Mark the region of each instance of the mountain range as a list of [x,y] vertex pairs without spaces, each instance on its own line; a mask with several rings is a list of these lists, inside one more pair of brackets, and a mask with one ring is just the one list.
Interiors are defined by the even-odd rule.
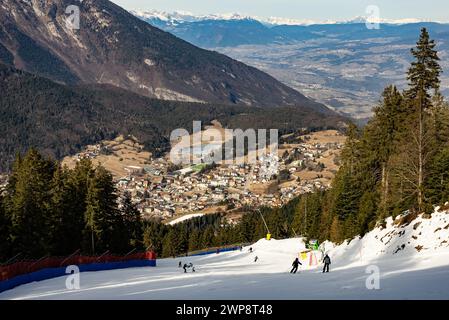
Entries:
[[[130,10],[132,14],[152,25],[156,26],[198,46],[206,48],[225,47],[233,47],[241,45],[258,44],[267,45],[271,44],[292,43],[305,40],[344,36],[344,39],[360,40],[376,37],[409,37],[415,25],[424,25],[431,26],[438,32],[442,31],[447,32],[449,24],[423,21],[416,19],[407,19],[395,20],[379,19],[375,21],[363,16],[341,21],[327,21],[315,23],[311,20],[300,20],[277,18],[263,18],[232,14],[219,15],[215,14],[205,15],[197,15],[181,12],[168,13],[159,11],[140,11]],[[379,28],[371,27],[367,28],[367,23],[378,22]]]
[[68,27],[66,9],[73,4],[73,0],[56,0],[52,1],[36,0],[3,0],[0,9],[0,60],[23,70],[42,75],[56,81],[69,84],[84,83],[98,83],[109,84],[129,90],[145,96],[168,100],[173,100],[233,104],[264,107],[283,106],[311,106],[325,110],[326,108],[314,102],[265,73],[218,53],[201,49],[170,34],[141,21],[120,7],[107,0],[85,0],[77,4],[80,11],[80,26],[79,30]]
[[419,22],[415,18],[398,21],[386,21],[382,19],[378,29],[367,28],[366,18],[361,17],[346,21],[309,24],[304,25],[297,21],[281,20],[270,22],[265,19],[235,15],[192,16],[187,14],[167,14],[159,12],[132,12],[143,20],[198,46],[220,52],[264,71],[311,98],[341,112],[357,118],[369,118],[373,107],[377,104],[384,87],[392,83],[403,89],[408,85],[404,75],[411,62],[410,48],[414,47],[422,27],[426,27],[437,44],[443,69],[442,82],[442,92],[449,96],[449,62],[446,58],[449,54],[449,24],[430,22]]
[[108,0],[87,0],[76,2],[80,13],[80,28],[75,28],[67,23],[67,10],[74,4],[72,0],[2,0],[0,5],[0,172],[7,170],[17,153],[22,153],[33,146],[57,158],[78,152],[82,147],[120,134],[136,136],[148,150],[157,153],[167,151],[171,129],[190,128],[193,120],[199,120],[206,124],[215,119],[230,128],[277,128],[284,132],[289,132],[305,127],[313,129],[340,127],[347,119],[321,104],[310,99],[264,72],[216,52],[200,48],[145,22]]
[[[167,12],[158,10],[149,10],[145,11],[139,10],[131,10],[130,12],[139,17],[150,20],[158,21],[165,21],[165,23],[175,25],[186,22],[196,22],[208,20],[253,20],[258,21],[267,26],[286,25],[295,25],[300,26],[330,24],[344,24],[363,23],[374,20],[367,16],[357,16],[350,19],[336,20],[325,20],[299,19],[280,17],[273,17],[275,16],[265,17],[251,16],[238,13],[216,14],[195,14],[190,12],[182,11]],[[377,21],[384,24],[401,24],[425,22],[429,22],[430,21],[414,18],[392,19],[386,19],[378,18]]]

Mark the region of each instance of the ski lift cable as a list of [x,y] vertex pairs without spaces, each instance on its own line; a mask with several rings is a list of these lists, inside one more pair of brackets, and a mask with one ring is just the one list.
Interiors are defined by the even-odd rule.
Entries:
[[299,237],[298,236],[294,228],[292,226],[291,228],[294,233],[295,237]]
[[262,219],[267,230],[268,234],[272,234],[271,233],[263,216],[260,210],[258,208],[257,212],[258,211]]

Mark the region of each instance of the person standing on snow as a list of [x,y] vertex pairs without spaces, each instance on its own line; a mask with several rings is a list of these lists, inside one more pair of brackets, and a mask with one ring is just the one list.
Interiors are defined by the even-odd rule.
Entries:
[[292,267],[292,270],[289,272],[292,273],[296,274],[299,265],[302,265],[297,257],[293,262],[292,265],[293,269]]
[[323,269],[323,273],[328,272],[329,272],[329,265],[331,264],[331,260],[329,256],[328,257],[327,253],[323,259],[324,265]]
[[258,256],[256,256],[254,260],[254,262],[257,262],[258,260]]

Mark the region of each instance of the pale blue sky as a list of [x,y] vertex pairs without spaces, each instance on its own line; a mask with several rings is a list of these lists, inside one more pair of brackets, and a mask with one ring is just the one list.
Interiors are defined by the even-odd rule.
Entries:
[[380,9],[381,19],[394,19],[415,18],[436,21],[449,21],[449,0],[430,0],[426,1],[418,0],[111,0],[126,9],[153,9],[171,12],[176,11],[188,11],[197,14],[224,13],[238,13],[246,15],[265,17],[271,16],[296,19],[331,20],[341,20],[366,15],[365,10],[368,5],[377,5]]

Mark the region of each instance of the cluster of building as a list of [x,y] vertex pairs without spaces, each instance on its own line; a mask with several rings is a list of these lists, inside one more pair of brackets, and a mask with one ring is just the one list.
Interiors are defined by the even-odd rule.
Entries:
[[255,164],[224,164],[209,166],[203,164],[187,166],[173,172],[173,166],[169,160],[164,158],[153,159],[144,167],[126,167],[128,175],[117,180],[117,186],[120,191],[130,193],[134,202],[145,217],[157,217],[163,219],[170,219],[179,215],[204,211],[209,208],[226,206],[224,210],[238,208],[245,206],[257,207],[262,206],[274,207],[283,205],[298,195],[329,187],[329,184],[323,183],[322,179],[301,180],[294,174],[303,170],[310,170],[311,164],[318,164],[323,152],[332,149],[339,149],[341,145],[301,143],[293,148],[289,148],[281,157],[262,158]]
[[77,160],[86,159],[95,159],[100,153],[105,152],[109,149],[101,144],[97,144],[95,145],[89,146],[87,149],[77,154],[76,157]]
[[[121,194],[129,193],[137,207],[142,213],[145,218],[156,217],[164,220],[173,218],[179,215],[237,209],[244,207],[258,207],[262,206],[275,207],[280,206],[288,202],[298,195],[328,188],[330,184],[330,179],[323,179],[320,175],[320,170],[324,170],[324,165],[319,161],[328,150],[339,152],[343,145],[339,143],[312,143],[303,140],[302,143],[281,145],[277,156],[270,156],[260,157],[255,164],[223,164],[213,165],[199,164],[187,166],[182,168],[174,166],[168,159],[163,157],[146,161],[145,166],[129,165],[124,167],[125,177],[115,179],[117,188]],[[109,151],[101,144],[90,147],[83,152],[77,155],[77,159],[88,158],[94,158]],[[0,175],[0,191],[7,187],[8,175]],[[316,178],[311,178],[313,174],[303,179],[301,173],[307,171],[315,173]]]

